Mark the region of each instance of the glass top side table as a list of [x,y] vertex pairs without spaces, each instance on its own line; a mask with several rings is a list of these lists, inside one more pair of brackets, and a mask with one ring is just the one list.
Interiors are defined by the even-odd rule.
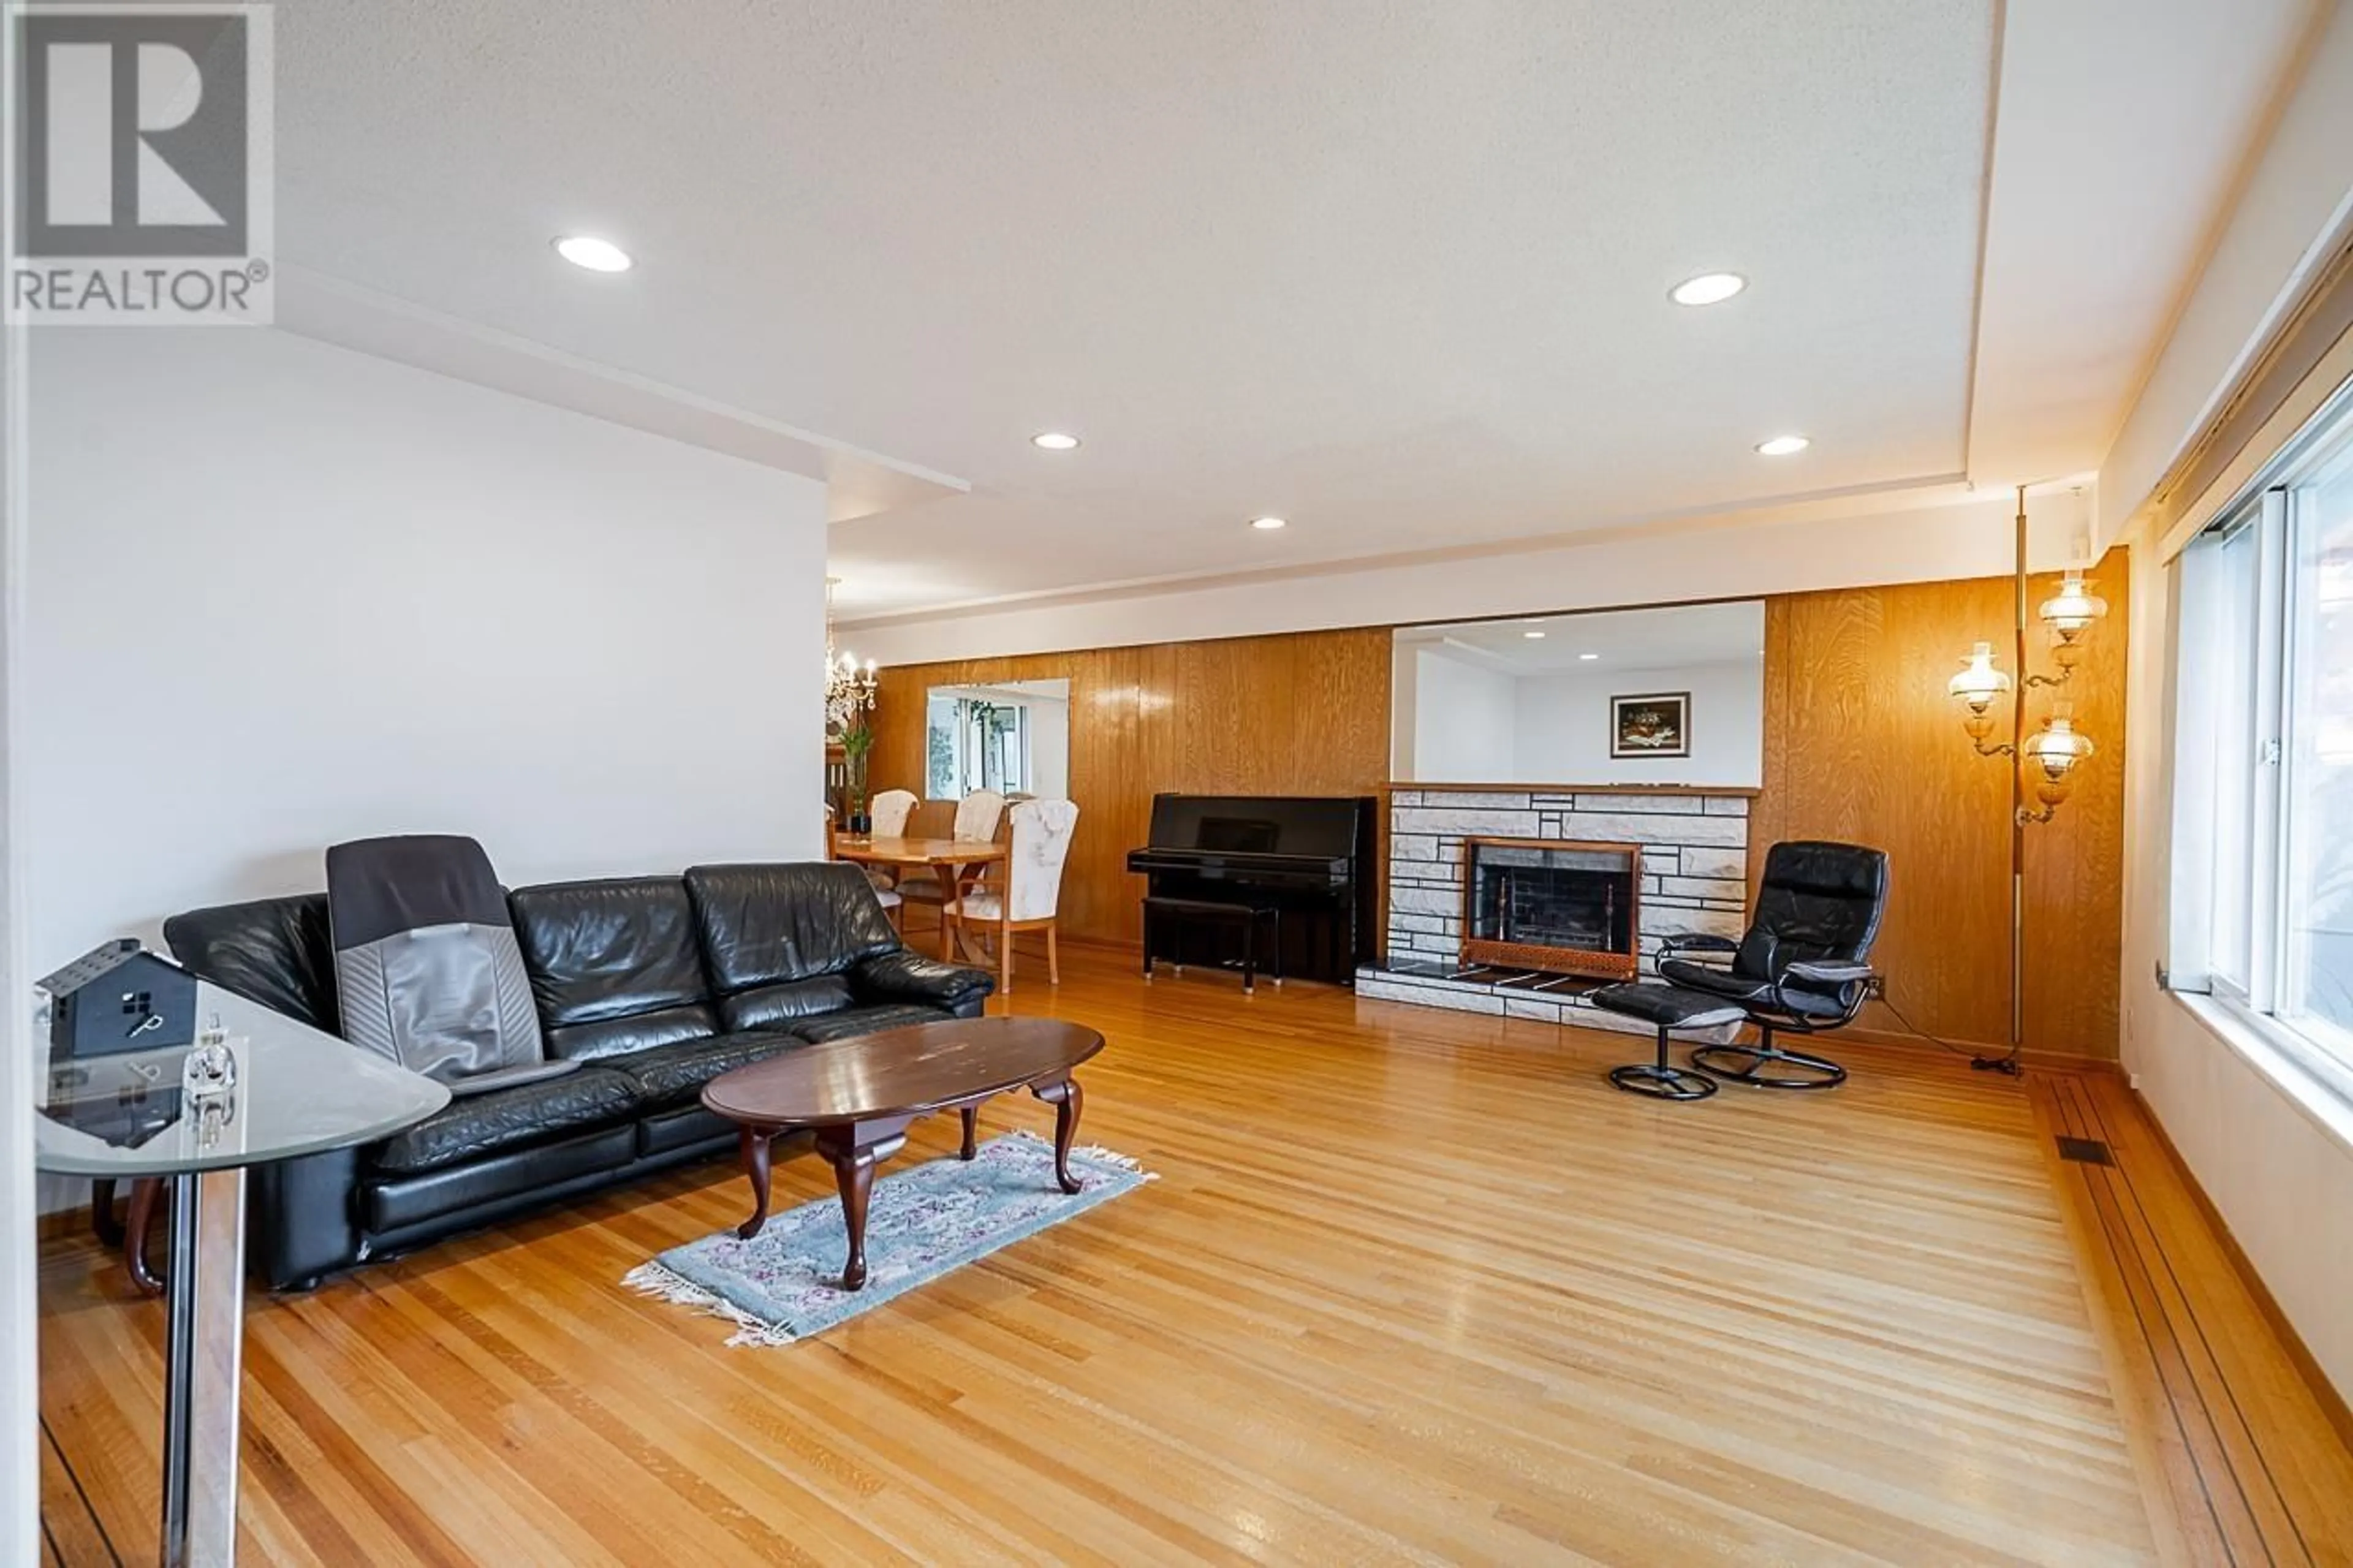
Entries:
[[375,1141],[430,1116],[449,1102],[448,1089],[324,1033],[200,980],[195,1014],[201,1026],[217,1020],[234,1063],[233,1082],[216,1093],[186,1094],[182,1088],[188,1047],[86,1058],[55,1056],[43,1034],[35,1090],[37,1163],[55,1175],[170,1179],[172,1221],[167,1305],[162,1556],[165,1565],[233,1563],[236,1540],[246,1167]]

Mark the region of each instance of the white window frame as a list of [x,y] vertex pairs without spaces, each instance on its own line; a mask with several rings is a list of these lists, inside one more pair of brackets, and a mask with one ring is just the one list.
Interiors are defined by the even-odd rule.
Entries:
[[[2175,725],[2171,900],[2167,983],[2178,992],[2208,994],[2225,1016],[2298,1068],[2348,1110],[2353,1110],[2353,1038],[2325,1040],[2277,1014],[2286,966],[2298,957],[2284,869],[2306,847],[2294,841],[2297,826],[2288,798],[2297,742],[2293,703],[2304,639],[2296,563],[2306,552],[2306,532],[2316,525],[2307,483],[2322,466],[2338,461],[2353,437],[2353,388],[2326,406],[2267,468],[2253,492],[2222,510],[2205,532],[2225,536],[2253,529],[2255,550],[2253,711],[2232,712],[2235,701],[2196,665],[2220,635],[2218,591],[2197,579],[2192,545],[2175,562],[2172,690]],[[2213,910],[2229,890],[2213,885],[2214,849],[2221,831],[2211,804],[2218,771],[2235,733],[2252,738],[2248,835],[2248,964],[2243,985],[2216,961]]]
[[2216,972],[2213,991],[2244,1011],[2267,1017],[2275,1004],[2279,957],[2276,939],[2284,900],[2280,878],[2283,811],[2287,582],[2291,560],[2286,535],[2291,490],[2275,485],[2260,495],[2257,514],[2247,525],[2253,530],[2256,553],[2252,722],[2249,732],[2253,752],[2248,804],[2252,816],[2248,841],[2247,978],[2243,986],[2234,978]]

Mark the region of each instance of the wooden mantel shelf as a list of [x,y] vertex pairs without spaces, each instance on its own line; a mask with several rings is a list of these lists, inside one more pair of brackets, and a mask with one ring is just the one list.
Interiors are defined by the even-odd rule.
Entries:
[[1757,797],[1763,792],[1757,786],[1743,786],[1617,783],[1474,783],[1391,780],[1382,786],[1385,792],[1417,791],[1434,793],[1509,793],[1645,795],[1676,796]]

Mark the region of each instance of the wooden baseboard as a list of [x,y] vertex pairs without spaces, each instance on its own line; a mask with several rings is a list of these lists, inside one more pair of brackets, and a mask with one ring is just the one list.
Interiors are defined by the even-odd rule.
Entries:
[[[2046,1070],[2120,1076],[2123,1068],[2116,1059],[2027,1048],[2020,1052],[2022,1064]],[[1827,1049],[1841,1039],[1869,1044],[1933,1051],[1939,1051],[1939,1043],[1915,1033],[1855,1025],[1820,1037]],[[1134,955],[1141,952],[1141,942],[1092,936],[1078,936],[1065,932],[1060,939],[1067,945]],[[1955,1055],[1995,1058],[2006,1054],[2007,1047],[1989,1042],[1952,1039],[1941,1042]]]
[[1081,935],[1066,931],[1060,938],[1066,944],[1097,951],[1141,954],[1141,942],[1092,935]]
[[[2113,1058],[2088,1057],[2027,1047],[2019,1052],[2021,1064],[2049,1070],[2120,1074],[2120,1064]],[[1819,1037],[1827,1043],[1841,1039],[1937,1052],[1941,1043],[1914,1033],[1856,1025]],[[1940,1041],[1953,1055],[1992,1059],[2007,1055],[2008,1047],[1988,1042],[1952,1039]]]
[[90,1222],[89,1204],[85,1202],[72,1207],[41,1215],[37,1217],[36,1230],[37,1239],[44,1242],[88,1233]]
[[[1101,953],[1115,953],[1139,968],[1143,948],[1141,941],[1095,936],[1079,936],[1065,931],[1060,939],[1065,948],[1082,948]],[[1333,986],[1335,983],[1300,974],[1291,974],[1284,977],[1285,984],[1310,986]],[[1266,970],[1261,969],[1261,978],[1271,978]]]
[[2126,1089],[2142,1113],[2183,1184],[2264,1318],[2269,1322],[2328,1420],[2349,1448],[2353,1447],[2353,1406],[2336,1387],[2236,1239],[2235,1234],[2171,1139],[2160,1118],[2137,1089],[2128,1085]]

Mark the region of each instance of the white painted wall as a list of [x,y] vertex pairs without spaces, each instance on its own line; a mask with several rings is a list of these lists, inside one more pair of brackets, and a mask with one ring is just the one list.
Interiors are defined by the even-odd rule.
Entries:
[[1414,778],[1419,721],[1418,691],[1419,679],[1419,648],[1398,640],[1392,645],[1392,662],[1389,778],[1406,781]]
[[[29,333],[23,326],[0,325],[0,996],[13,1000],[0,1010],[0,1563],[33,1563],[40,1560],[36,1217],[32,1096],[16,1089],[35,1081],[29,946],[25,927],[25,851],[19,778],[25,683],[21,652],[26,607],[24,572],[26,500],[22,347]],[[13,29],[0,29],[0,79],[15,80]]]
[[1030,793],[1047,798],[1069,798],[1070,702],[1040,697],[1027,700],[1029,711],[1028,721],[1032,777]]
[[1471,782],[1514,782],[1516,689],[1514,678],[1430,648],[1414,650],[1414,771],[1399,776]]
[[[1571,671],[1520,677],[1515,683],[1516,780],[1534,783],[1684,784],[1754,787],[1762,784],[1762,664],[1755,659],[1649,670],[1633,669],[1598,674]],[[1609,753],[1612,696],[1689,690],[1691,752],[1689,758],[1612,758]]]
[[[2169,808],[2173,765],[2167,680],[2175,656],[2168,630],[2169,579],[2145,527],[2135,532],[2129,647],[2125,863],[2125,944],[2120,982],[2124,1065],[2268,1289],[2341,1394],[2353,1394],[2353,1112],[2325,1100],[2193,1002],[2158,990],[2153,966],[2165,955],[2170,897]],[[2337,7],[2317,44],[2130,416],[2103,466],[2099,513],[2103,539],[2124,529],[2304,288],[2316,260],[2341,240],[2353,203],[2353,7]]]
[[2158,989],[2154,970],[2167,955],[2171,873],[2169,842],[2173,747],[2168,700],[2169,575],[2144,550],[2137,550],[2131,575],[2125,845],[2125,927],[2121,1005],[2123,1064],[2263,1279],[2340,1394],[2353,1397],[2353,1110],[2330,1106],[2326,1092],[2242,1039],[2197,1003]]
[[820,483],[276,331],[43,329],[31,355],[29,599],[23,768],[33,963],[57,964],[116,933],[154,937],[165,914],[209,902],[320,888],[326,844],[372,834],[449,830],[480,837],[506,881],[675,870],[698,860],[808,858],[821,852],[824,491]]

